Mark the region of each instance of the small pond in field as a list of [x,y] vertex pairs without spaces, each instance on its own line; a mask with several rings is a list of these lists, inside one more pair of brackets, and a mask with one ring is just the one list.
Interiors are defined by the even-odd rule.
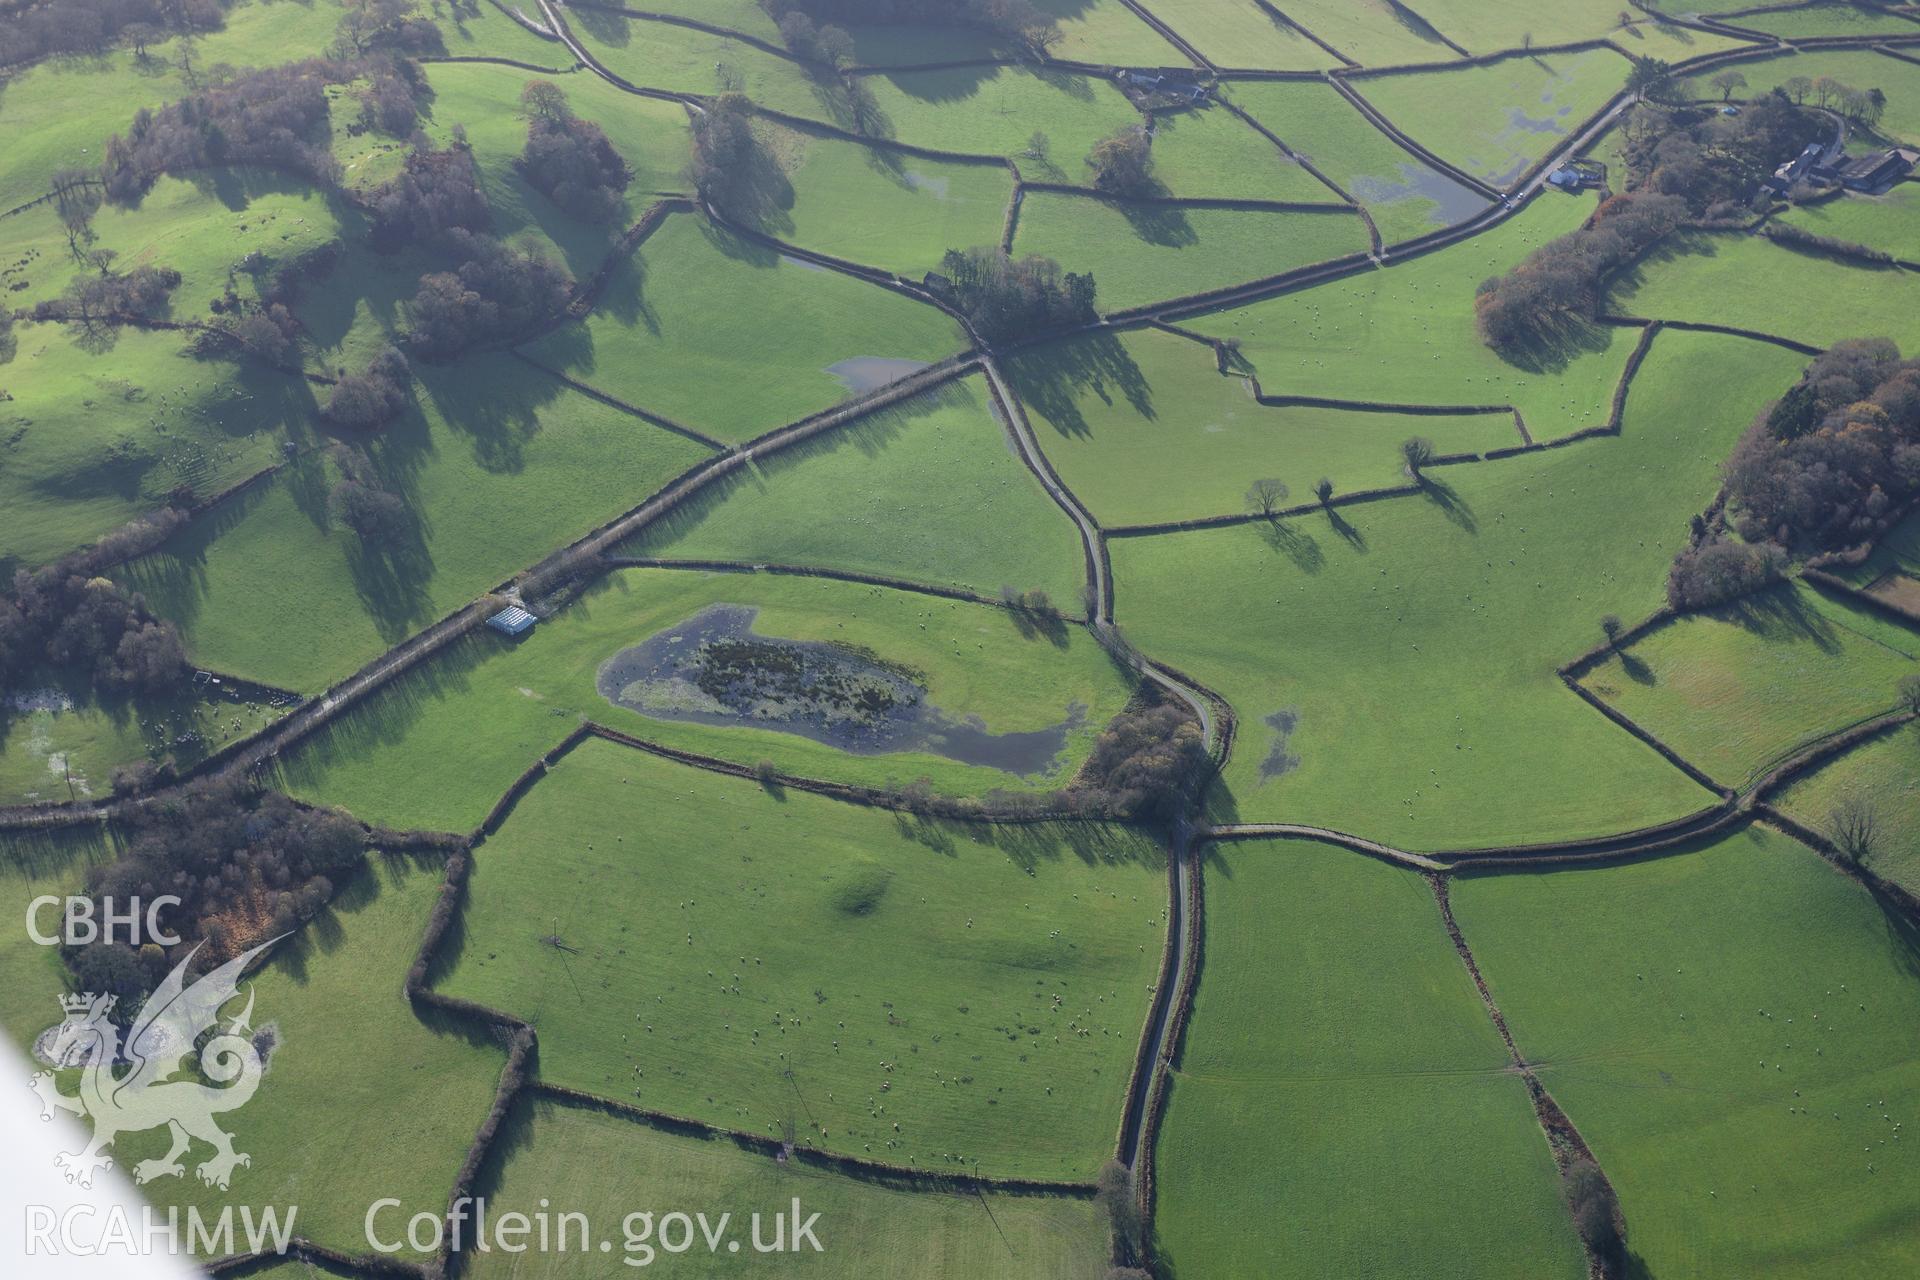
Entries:
[[926,362],[913,360],[872,356],[858,356],[842,360],[826,368],[825,372],[839,380],[850,394],[863,394],[877,389],[928,367]]
[[718,603],[613,655],[600,667],[596,688],[609,701],[648,717],[721,726],[747,726],[795,734],[857,755],[928,752],[965,764],[987,766],[1028,777],[1050,773],[1064,749],[1069,732],[1084,723],[1086,707],[1070,704],[1057,725],[1031,732],[992,733],[978,716],[955,717],[927,700],[923,675],[853,646],[759,635],[753,629],[757,608]]

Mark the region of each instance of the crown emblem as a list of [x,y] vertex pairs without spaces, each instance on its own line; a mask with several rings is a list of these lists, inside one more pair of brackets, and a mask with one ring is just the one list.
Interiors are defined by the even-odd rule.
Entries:
[[[63,1010],[69,1013],[87,1013],[94,1007],[96,997],[91,993],[81,993],[76,995],[62,996],[60,1000]],[[100,1006],[102,1012],[112,1008],[116,998],[108,995]]]

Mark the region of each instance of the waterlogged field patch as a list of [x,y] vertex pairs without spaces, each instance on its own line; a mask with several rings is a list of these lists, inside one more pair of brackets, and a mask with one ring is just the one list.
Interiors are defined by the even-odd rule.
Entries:
[[1909,1227],[1920,1210],[1920,1152],[1906,1133],[1920,1114],[1920,1064],[1912,1058],[1912,1028],[1920,1014],[1912,927],[1792,839],[1758,825],[1685,855],[1602,868],[1462,879],[1452,891],[1455,915],[1521,1051],[1592,1148],[1620,1196],[1634,1250],[1652,1274],[1823,1276],[1900,1274],[1920,1263],[1920,1241]]
[[636,1105],[778,1139],[790,1124],[798,1144],[937,1171],[1086,1179],[1109,1154],[1165,933],[1165,861],[1154,841],[1118,828],[1075,824],[997,829],[917,820],[796,791],[777,797],[751,781],[695,770],[619,745],[590,740],[568,755],[521,802],[501,832],[477,853],[458,950],[440,988],[538,1022],[543,1078]]
[[1622,89],[1627,71],[1627,61],[1608,48],[1573,52],[1555,52],[1511,57],[1490,64],[1354,80],[1354,87],[1397,126],[1445,160],[1498,189],[1505,190]]
[[[629,734],[752,767],[765,759],[783,773],[874,786],[904,786],[924,776],[939,793],[977,796],[995,788],[1032,792],[1062,786],[1084,761],[1099,730],[1124,707],[1134,686],[1082,627],[1038,628],[1005,610],[828,579],[653,569],[621,570],[515,643],[485,631],[447,650],[343,716],[281,761],[278,783],[302,798],[346,806],[364,819],[399,827],[471,831],[521,772],[587,718]],[[910,669],[924,682],[925,700],[966,726],[1003,741],[1050,744],[1065,723],[1064,743],[1041,772],[1025,777],[989,763],[966,764],[924,749],[861,756],[763,721],[664,719],[610,703],[596,688],[596,675],[613,656],[656,635],[680,633],[685,623],[720,605],[757,609],[755,628],[762,635],[871,655],[891,670]],[[1038,751],[1014,763],[1034,764]]]
[[718,604],[607,659],[595,682],[603,697],[648,717],[715,725],[745,724],[800,735],[859,755],[923,751],[963,763],[1000,768],[1026,779],[1055,770],[1069,733],[1084,720],[1085,706],[1070,706],[1061,723],[1026,733],[998,734],[956,717],[928,701],[924,674],[833,642],[790,640],[755,633],[753,607]]
[[1307,81],[1251,81],[1232,84],[1231,99],[1367,208],[1387,245],[1433,231],[1476,215],[1488,205],[1485,196],[1433,169],[1376,128],[1329,84]]

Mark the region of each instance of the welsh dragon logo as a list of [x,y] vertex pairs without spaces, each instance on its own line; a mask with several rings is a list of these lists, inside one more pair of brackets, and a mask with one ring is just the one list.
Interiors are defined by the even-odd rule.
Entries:
[[[219,1028],[219,1010],[233,998],[244,967],[272,941],[233,958],[189,985],[184,979],[197,945],[144,1002],[124,1041],[110,1017],[117,997],[87,993],[61,998],[65,1020],[55,1028],[48,1053],[55,1063],[80,1065],[79,1091],[71,1095],[59,1091],[53,1071],[39,1071],[29,1083],[42,1102],[42,1119],[50,1121],[55,1108],[92,1120],[94,1136],[80,1151],[55,1157],[69,1182],[89,1188],[96,1173],[113,1168],[113,1158],[103,1153],[120,1135],[165,1126],[170,1130],[170,1149],[161,1158],[141,1160],[131,1171],[137,1183],[184,1174],[181,1158],[196,1139],[214,1147],[214,1154],[195,1169],[201,1182],[225,1190],[236,1166],[251,1165],[250,1156],[234,1149],[232,1136],[219,1127],[214,1117],[242,1106],[252,1097],[263,1074],[263,1062],[249,1035],[254,998],[250,987],[245,1009]],[[172,1079],[187,1056],[194,1055],[200,1075],[214,1084]],[[196,1050],[196,1043],[210,1030],[216,1033]]]

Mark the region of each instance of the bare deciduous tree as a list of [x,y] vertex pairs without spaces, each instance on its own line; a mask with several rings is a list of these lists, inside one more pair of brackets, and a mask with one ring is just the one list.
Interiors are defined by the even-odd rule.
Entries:
[[1836,806],[1829,815],[1827,834],[1845,858],[1856,865],[1865,862],[1874,852],[1879,834],[1877,810],[1871,802],[1859,797],[1849,797]]
[[1275,520],[1289,493],[1288,487],[1278,479],[1266,478],[1254,481],[1247,492],[1246,500],[1249,507],[1255,514],[1270,521]]

